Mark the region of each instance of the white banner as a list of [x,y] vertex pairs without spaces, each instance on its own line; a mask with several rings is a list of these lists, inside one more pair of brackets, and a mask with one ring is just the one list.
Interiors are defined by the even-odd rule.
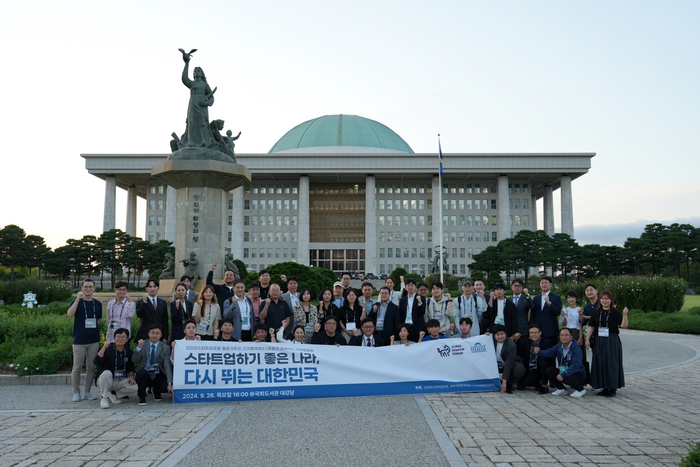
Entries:
[[345,346],[237,343],[202,341],[178,341],[175,350],[174,381],[175,403],[305,398],[370,396],[451,392],[476,392],[500,390],[500,381],[492,338],[487,335],[466,339],[444,339],[405,346],[388,346],[377,348]]

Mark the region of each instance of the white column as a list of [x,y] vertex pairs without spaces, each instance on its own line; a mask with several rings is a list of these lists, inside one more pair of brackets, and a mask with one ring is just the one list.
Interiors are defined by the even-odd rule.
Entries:
[[566,174],[561,177],[560,185],[561,207],[561,213],[562,233],[568,234],[570,237],[574,238],[573,209],[572,202],[572,198],[571,175]]
[[498,241],[510,238],[510,216],[509,197],[508,176],[505,174],[500,174],[498,180],[498,202],[497,206],[498,224]]
[[[433,239],[432,244],[428,248],[433,250],[433,255],[432,260],[428,262],[432,265],[432,261],[434,261],[435,247],[440,245],[440,227],[442,220],[440,217],[440,190],[442,190],[438,174],[432,177],[432,211],[433,223],[432,227]],[[425,271],[426,275],[427,275],[429,271]]]
[[129,186],[127,192],[127,203],[126,222],[126,226],[125,230],[128,235],[135,237],[136,235],[137,206],[137,194],[135,186]]
[[537,199],[535,195],[531,195],[531,219],[532,219],[531,223],[532,231],[537,231],[538,229],[538,221],[537,214],[538,216],[537,207]]
[[297,263],[305,265],[310,265],[309,244],[310,233],[309,230],[310,223],[309,214],[309,177],[306,175],[301,175],[299,179],[299,187],[298,218],[299,219],[298,230]]
[[233,195],[232,199],[233,205],[233,210],[228,210],[228,205],[226,205],[229,215],[233,215],[232,235],[232,239],[230,247],[235,260],[239,259],[245,263],[243,251],[244,249],[244,186],[241,186],[233,190]]
[[[166,205],[165,228],[165,239],[174,243],[176,240],[176,226],[177,222],[176,218],[177,206],[177,191],[174,187],[167,186],[166,191]],[[178,261],[185,258],[175,258]]]
[[103,231],[107,231],[115,228],[116,220],[115,222],[116,210],[116,178],[113,176],[107,176],[105,179],[105,197],[104,208]]
[[365,267],[363,272],[375,274],[379,273],[377,261],[376,203],[376,194],[375,189],[376,183],[374,175],[368,175],[366,178],[366,184],[365,191],[366,195],[365,214]]
[[548,236],[552,236],[554,233],[554,219],[553,196],[553,190],[551,185],[546,185],[545,190],[543,203],[544,207],[544,229]]

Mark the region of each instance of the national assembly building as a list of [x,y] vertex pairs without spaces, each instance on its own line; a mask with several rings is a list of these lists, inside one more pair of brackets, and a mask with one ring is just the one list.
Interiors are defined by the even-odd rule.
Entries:
[[[250,183],[223,194],[223,234],[235,259],[241,259],[249,270],[259,270],[276,263],[289,261],[341,271],[388,274],[399,266],[411,272],[429,274],[440,238],[440,222],[449,273],[467,276],[472,256],[521,230],[542,230],[554,235],[553,192],[558,189],[561,201],[561,231],[574,237],[572,181],[588,172],[594,153],[444,153],[444,174],[440,182],[438,153],[415,153],[404,139],[382,123],[354,115],[327,115],[301,123],[282,136],[266,154],[235,154],[238,161],[254,175]],[[146,199],[146,239],[153,242],[163,239],[176,241],[176,190],[151,177],[151,166],[164,162],[170,154],[82,154],[89,173],[105,181],[104,231],[115,228],[115,203],[117,187],[127,191],[126,233],[136,236],[137,196]],[[536,200],[543,198],[544,225],[537,226]]]

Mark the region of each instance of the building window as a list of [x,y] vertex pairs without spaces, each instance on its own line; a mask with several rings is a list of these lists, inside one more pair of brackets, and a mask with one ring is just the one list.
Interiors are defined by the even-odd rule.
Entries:
[[283,251],[283,258],[288,258],[289,256],[289,250],[288,248],[284,248]]
[[149,216],[148,219],[148,224],[149,226],[153,226],[154,225],[155,217],[153,216]]
[[491,216],[491,225],[497,225],[497,216]]
[[393,248],[388,248],[387,251],[387,257],[389,258],[393,258]]
[[428,199],[427,202],[427,209],[432,209],[432,199]]
[[459,208],[460,210],[464,210],[465,206],[465,204],[464,199],[460,199],[459,202]]
[[522,205],[523,209],[529,209],[529,206],[528,199],[523,199],[522,201]]
[[158,194],[164,194],[164,187],[163,185],[159,185],[158,188]]
[[283,235],[283,242],[288,243],[289,241],[289,232],[284,232]]
[[463,231],[459,233],[459,240],[460,242],[464,242],[465,240],[465,232]]
[[157,216],[156,219],[156,225],[158,226],[162,226],[163,216]]
[[465,264],[460,264],[460,273],[461,275],[465,275],[466,273],[466,268]]
[[292,232],[291,238],[292,236],[292,242],[297,242],[298,233],[296,232]]
[[477,231],[476,233],[475,231],[475,240],[476,242],[480,242],[481,240],[481,232]]
[[156,194],[156,186],[151,186],[150,189],[150,193],[152,194]]
[[296,216],[291,216],[291,225],[293,226],[297,226],[298,224],[298,217]]
[[257,256],[257,248],[252,248],[251,251],[251,256],[252,258],[256,258]]
[[151,232],[148,234],[148,238],[150,243],[154,243],[154,234],[155,233]]
[[494,231],[492,233],[492,242],[497,242],[497,233],[498,232]]
[[419,233],[419,241],[424,242],[425,240],[425,233],[426,232],[422,231],[420,232]]
[[482,219],[482,225],[488,225],[489,223],[489,216],[483,216]]
[[525,226],[529,225],[529,217],[530,216],[526,215],[524,216],[523,217],[523,225]]
[[291,248],[291,258],[293,258],[293,259],[297,257],[297,249],[295,248]]
[[228,232],[228,236],[227,237],[229,242],[233,241],[232,240],[232,232]]
[[[249,208],[250,210],[250,200],[246,200],[248,199],[244,200],[244,209],[248,210]],[[233,207],[233,200],[229,200],[229,209],[232,209]]]
[[244,248],[244,250],[243,257],[245,258],[249,258],[249,250],[248,248]]
[[[250,216],[244,216],[244,225],[246,226],[250,225]],[[253,216],[256,223],[257,216]]]
[[228,216],[228,225],[231,226],[233,225],[232,218],[232,216]]
[[379,258],[385,258],[385,248],[380,248],[379,251]]
[[528,186],[527,184],[523,184],[523,193],[528,193]]
[[292,200],[292,210],[297,210],[298,208],[298,200]]
[[419,250],[419,254],[420,258],[425,258],[426,256],[426,249],[424,248],[420,248]]
[[[244,232],[244,242],[249,242],[250,238],[250,233],[248,232]],[[257,233],[255,236],[256,237]],[[254,249],[253,251],[255,251]]]
[[280,241],[281,243],[281,232],[275,232],[275,241],[279,243]]
[[450,200],[450,205],[452,210],[456,210],[457,208],[457,200]]
[[513,200],[511,199],[507,200],[509,201],[509,208],[512,209],[513,209]]
[[150,200],[149,201],[149,209],[154,210],[155,210],[155,201],[156,200],[152,199]]
[[157,209],[159,210],[163,210],[164,208],[164,200],[160,199],[158,200],[157,201]]
[[474,219],[475,222],[474,225],[480,225],[481,216],[475,216]]
[[421,199],[419,200],[418,201],[418,209],[424,209],[425,207],[425,200]]
[[[428,236],[427,240],[428,242],[432,242],[433,238],[432,233],[432,231],[428,231],[427,234],[427,238]],[[433,250],[429,250],[429,252],[431,251]]]
[[471,210],[472,209],[472,205],[473,201],[471,199],[467,199],[469,200],[466,200],[467,205],[467,209]]

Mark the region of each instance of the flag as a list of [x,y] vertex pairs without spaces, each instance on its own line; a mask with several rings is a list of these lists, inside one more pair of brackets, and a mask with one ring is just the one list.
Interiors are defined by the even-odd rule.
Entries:
[[443,155],[441,149],[441,145],[439,136],[438,134],[439,150],[439,157],[440,175],[441,177],[444,176],[443,167]]

